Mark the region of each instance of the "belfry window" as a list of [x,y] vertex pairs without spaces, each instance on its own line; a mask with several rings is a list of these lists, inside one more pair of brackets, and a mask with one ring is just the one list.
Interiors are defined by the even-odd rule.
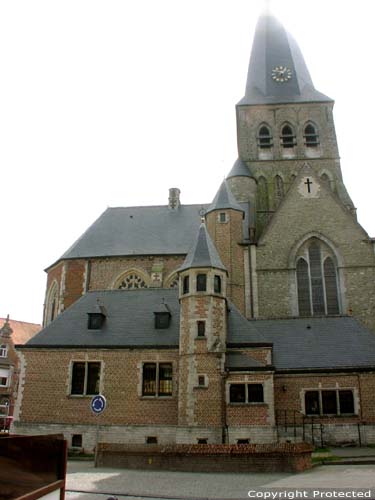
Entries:
[[273,146],[272,135],[270,130],[267,126],[263,125],[259,130],[257,139],[258,147],[261,149],[268,149],[272,147]]
[[304,136],[305,146],[308,147],[314,147],[314,148],[319,146],[319,137],[316,129],[315,126],[310,123],[308,124],[307,124],[304,130]]
[[290,125],[284,125],[281,132],[281,138],[280,136],[281,142],[281,146],[284,148],[293,148],[296,144],[296,138],[294,133],[293,130]]
[[334,315],[340,313],[338,288],[338,282],[337,269],[334,256],[328,247],[316,238],[312,238],[301,250],[297,259],[296,266],[296,270],[298,297],[299,316],[326,315]]

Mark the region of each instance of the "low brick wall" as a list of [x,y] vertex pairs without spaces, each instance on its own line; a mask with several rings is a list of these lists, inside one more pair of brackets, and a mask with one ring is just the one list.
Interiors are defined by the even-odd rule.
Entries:
[[311,458],[312,446],[306,443],[263,444],[243,445],[173,445],[169,446],[151,445],[130,445],[106,443],[99,443],[97,457],[96,466],[127,468],[131,469],[166,470],[196,472],[300,472],[311,468]]

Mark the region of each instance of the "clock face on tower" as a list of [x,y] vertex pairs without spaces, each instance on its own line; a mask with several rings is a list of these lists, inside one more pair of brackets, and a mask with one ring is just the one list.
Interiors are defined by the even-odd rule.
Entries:
[[286,82],[291,79],[292,75],[292,73],[291,69],[285,66],[280,65],[272,69],[272,79],[277,82],[281,83]]

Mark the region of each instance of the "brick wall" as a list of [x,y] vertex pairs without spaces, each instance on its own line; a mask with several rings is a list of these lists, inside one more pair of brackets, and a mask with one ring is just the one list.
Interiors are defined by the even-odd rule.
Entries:
[[97,466],[120,467],[134,469],[188,471],[193,472],[301,472],[312,467],[311,458],[312,447],[303,443],[296,444],[270,445],[181,445],[161,448],[157,446],[127,446],[112,444],[100,443],[98,449]]
[[146,276],[147,285],[150,285],[153,268],[155,264],[161,269],[162,279],[162,283],[164,287],[168,286],[169,280],[172,276],[182,264],[186,256],[178,256],[150,256],[128,257],[115,257],[103,259],[91,259],[91,266],[89,288],[90,290],[111,289],[118,278],[129,270],[138,270]]
[[22,351],[25,357],[25,376],[23,380],[22,401],[19,417],[21,424],[31,423],[88,424],[94,425],[97,421],[90,408],[91,396],[70,396],[70,361],[102,361],[101,393],[107,398],[108,406],[101,418],[103,424],[120,425],[134,424],[173,425],[177,424],[177,388],[175,384],[172,396],[163,398],[153,397],[141,397],[142,363],[147,361],[172,362],[174,381],[178,376],[177,351],[172,350],[144,351],[119,350],[83,351],[50,350]]
[[[235,210],[220,210],[211,212],[207,216],[207,228],[222,261],[228,272],[227,289],[227,298],[234,302],[234,303],[245,316],[245,290],[244,267],[244,251],[240,244],[243,240],[243,228],[242,224],[243,218],[243,213]],[[227,215],[227,222],[221,224],[218,220],[218,214],[224,211]]]

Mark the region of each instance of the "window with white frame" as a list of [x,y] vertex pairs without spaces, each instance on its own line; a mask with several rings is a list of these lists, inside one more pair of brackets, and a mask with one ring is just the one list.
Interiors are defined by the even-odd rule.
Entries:
[[9,385],[10,374],[8,369],[4,369],[0,368],[0,387],[8,387]]
[[0,344],[0,356],[1,358],[5,358],[7,357],[8,349],[7,345],[6,344],[2,344],[1,346]]
[[317,390],[309,390],[304,393],[305,414],[312,416],[329,415],[351,415],[355,414],[355,409],[354,394],[352,389],[321,389]]
[[331,249],[323,242],[317,238],[313,238],[302,246],[298,253],[296,261],[296,272],[299,316],[328,315],[335,315],[340,313],[338,281],[338,276],[336,259]]
[[71,363],[72,364],[70,395],[97,395],[100,391],[100,384],[101,362],[86,362],[79,361]]

